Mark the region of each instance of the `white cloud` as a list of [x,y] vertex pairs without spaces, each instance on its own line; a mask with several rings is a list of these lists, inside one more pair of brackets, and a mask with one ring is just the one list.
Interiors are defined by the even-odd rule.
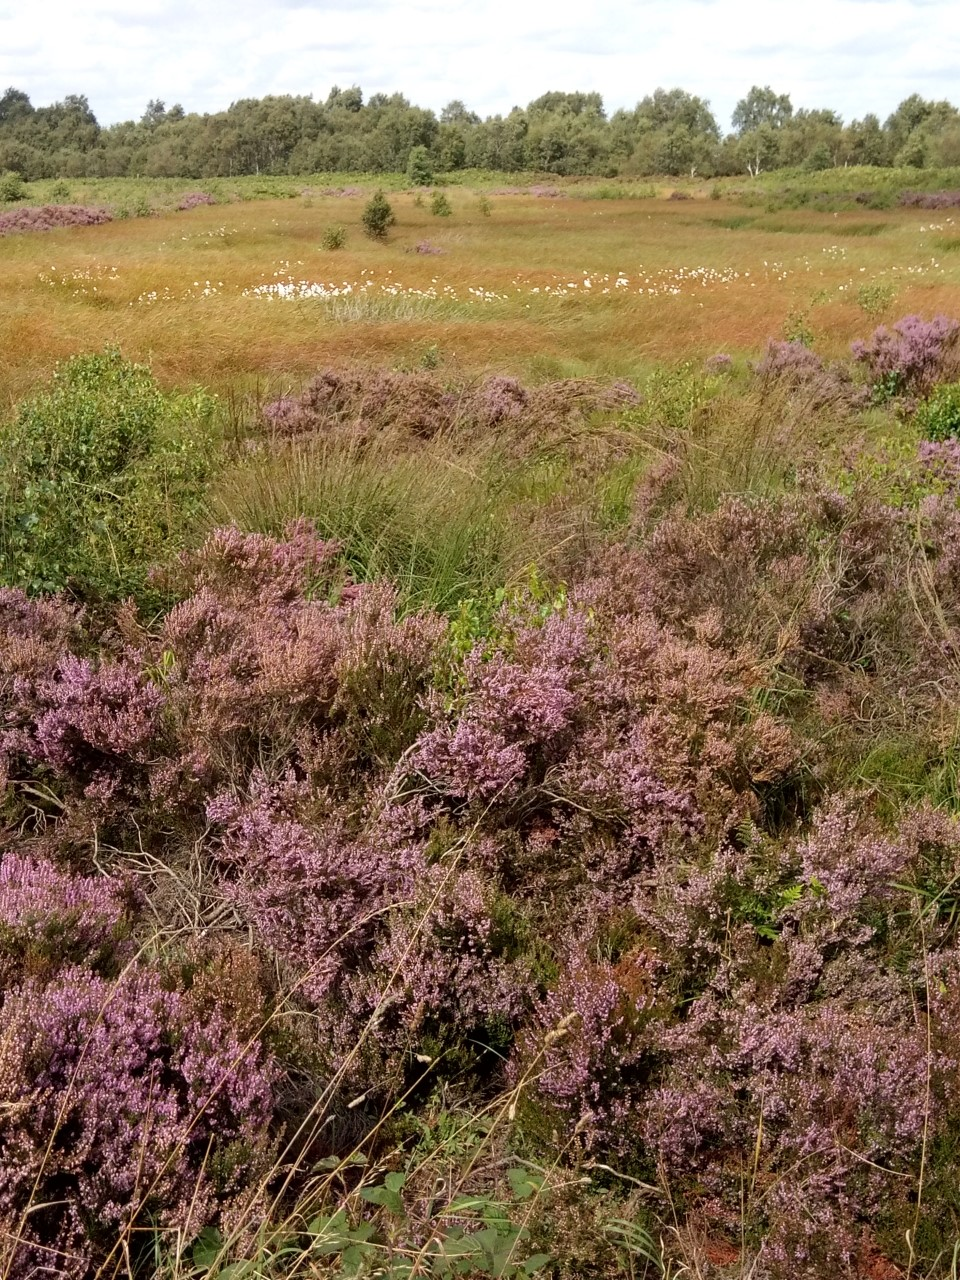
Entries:
[[72,93],[85,93],[102,123],[139,116],[150,97],[182,102],[188,110],[215,111],[238,98],[274,93],[310,93],[323,98],[331,85],[359,83],[366,93],[402,91],[415,103],[437,109],[456,96],[483,114],[504,112],[550,89],[600,90],[609,109],[632,104],[656,87],[679,85],[710,100],[724,127],[736,100],[755,82],[789,93],[796,106],[830,106],[848,118],[871,111],[883,116],[912,91],[935,97],[957,97],[955,69],[960,59],[960,7],[955,0],[807,0],[801,9],[790,0],[593,0],[449,0],[209,0],[200,6],[187,0],[79,0],[36,0],[30,5],[0,6],[0,86],[16,85],[40,105]]

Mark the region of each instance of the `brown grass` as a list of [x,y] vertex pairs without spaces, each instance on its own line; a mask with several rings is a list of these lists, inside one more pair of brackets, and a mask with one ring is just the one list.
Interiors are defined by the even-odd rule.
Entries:
[[[833,214],[804,211],[763,215],[726,200],[540,200],[526,196],[494,196],[492,217],[482,218],[473,192],[452,190],[453,217],[442,224],[408,194],[392,195],[398,225],[383,245],[364,238],[358,221],[364,197],[282,200],[204,207],[96,227],[5,237],[0,244],[0,341],[6,357],[0,376],[0,405],[21,396],[65,356],[117,342],[130,357],[150,360],[162,381],[234,388],[239,380],[294,384],[321,365],[356,359],[414,363],[435,344],[446,364],[470,370],[495,367],[528,376],[634,375],[659,359],[701,358],[715,351],[754,352],[796,312],[803,312],[823,352],[835,354],[877,322],[857,305],[857,287],[873,280],[898,283],[892,314],[960,312],[960,261],[937,256],[936,231],[920,230],[939,215],[911,209]],[[295,279],[359,282],[363,271],[401,282],[406,289],[455,288],[459,302],[422,304],[403,297],[338,318],[329,303],[244,299],[241,290],[273,278],[284,261]],[[680,283],[681,294],[637,295],[640,267],[655,283],[681,268],[740,273],[728,283]],[[532,288],[625,271],[632,287],[603,296],[598,286],[547,298]],[[321,232],[333,222],[347,226],[347,247],[334,253],[320,249]],[[505,301],[473,302],[469,287],[509,295]],[[409,250],[426,237],[444,253],[421,256]],[[149,305],[136,301],[145,292],[173,295]],[[209,279],[220,290],[213,298],[195,296]]]

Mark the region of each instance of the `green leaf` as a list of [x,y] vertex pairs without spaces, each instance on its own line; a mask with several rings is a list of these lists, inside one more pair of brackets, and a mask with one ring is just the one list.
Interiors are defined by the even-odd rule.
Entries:
[[195,1266],[200,1269],[208,1270],[216,1261],[222,1248],[223,1242],[219,1231],[212,1227],[207,1227],[202,1231],[194,1244],[192,1252],[192,1259]]
[[361,1197],[368,1202],[385,1208],[396,1216],[405,1217],[405,1209],[399,1193],[405,1182],[406,1176],[401,1173],[393,1173],[387,1175],[383,1186],[363,1187],[360,1191]]
[[524,1168],[516,1167],[507,1170],[507,1177],[514,1195],[518,1200],[526,1200],[542,1189],[545,1180],[542,1176]]
[[483,1211],[489,1208],[495,1203],[486,1197],[463,1195],[457,1197],[449,1204],[444,1212],[451,1215],[457,1215],[477,1211]]
[[540,1253],[532,1255],[523,1262],[521,1269],[525,1275],[531,1276],[551,1262],[551,1255]]
[[243,1277],[252,1275],[252,1268],[256,1265],[248,1259],[230,1264],[216,1273],[215,1280],[242,1280]]

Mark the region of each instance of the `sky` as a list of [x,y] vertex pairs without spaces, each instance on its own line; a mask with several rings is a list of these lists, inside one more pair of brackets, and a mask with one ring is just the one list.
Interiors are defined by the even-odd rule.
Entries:
[[832,107],[848,120],[872,111],[883,118],[910,92],[960,102],[960,2],[954,0],[725,0],[198,0],[0,0],[0,91],[10,84],[27,92],[35,105],[45,105],[70,93],[85,93],[102,125],[141,116],[149,98],[181,103],[187,111],[217,111],[240,98],[289,93],[325,98],[331,86],[359,84],[366,94],[401,91],[415,104],[437,110],[456,97],[483,115],[509,111],[549,90],[601,91],[608,111],[633,104],[657,87],[680,87],[707,99],[725,130],[735,103],[755,83],[790,95],[795,107]]

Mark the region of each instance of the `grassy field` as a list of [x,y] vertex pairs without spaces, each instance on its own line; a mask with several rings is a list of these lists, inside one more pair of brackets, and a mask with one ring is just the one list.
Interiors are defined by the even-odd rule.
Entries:
[[[270,200],[271,192],[331,189],[339,184],[318,179],[249,181],[217,194],[257,197],[179,212],[169,211],[85,229],[9,236],[0,245],[0,339],[7,354],[0,380],[0,396],[12,402],[61,358],[116,342],[133,359],[148,360],[165,385],[200,383],[212,388],[294,385],[321,365],[359,359],[416,364],[426,359],[469,370],[498,368],[536,379],[570,375],[638,376],[659,360],[702,359],[717,351],[753,355],[768,337],[802,325],[825,354],[836,355],[883,317],[960,309],[960,223],[949,211],[784,209],[772,212],[743,202],[742,182],[714,200],[700,186],[689,199],[670,199],[677,187],[662,187],[654,198],[636,198],[628,185],[570,184],[558,198],[496,194],[496,185],[449,188],[452,217],[437,217],[410,191],[391,194],[398,220],[384,244],[363,236],[359,217],[366,195],[302,195]],[[122,204],[118,183],[77,185],[71,199]],[[346,245],[337,252],[320,248],[325,228],[344,226]],[[170,198],[170,183],[150,196],[157,205]],[[483,217],[477,195],[485,190],[492,212]]]

